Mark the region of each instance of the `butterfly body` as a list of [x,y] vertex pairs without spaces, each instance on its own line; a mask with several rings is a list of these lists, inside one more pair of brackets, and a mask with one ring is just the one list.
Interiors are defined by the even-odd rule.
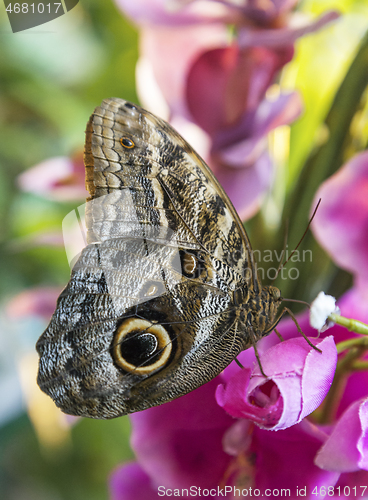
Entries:
[[85,154],[86,184],[91,196],[86,206],[87,244],[73,268],[71,279],[59,298],[56,310],[48,327],[36,344],[40,359],[38,384],[65,413],[96,418],[112,418],[163,403],[187,393],[213,378],[239,354],[273,329],[280,295],[274,287],[262,288],[256,275],[250,243],[235,210],[206,164],[168,124],[135,105],[119,99],[107,99],[93,113],[87,126]]

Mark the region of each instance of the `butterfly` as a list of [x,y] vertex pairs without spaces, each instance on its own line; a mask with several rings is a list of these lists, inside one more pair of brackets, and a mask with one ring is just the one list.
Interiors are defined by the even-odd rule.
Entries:
[[184,139],[166,122],[138,106],[118,98],[105,99],[96,109],[87,124],[85,148],[86,186],[90,194],[86,206],[87,244],[73,267],[70,280],[58,299],[56,310],[36,346],[39,356],[38,385],[64,413],[86,417],[109,419],[165,403],[196,389],[216,376],[243,350],[247,349],[273,330],[280,318],[277,314],[281,299],[280,291],[274,286],[262,287],[258,277],[250,243],[242,223],[229,199],[207,165]]

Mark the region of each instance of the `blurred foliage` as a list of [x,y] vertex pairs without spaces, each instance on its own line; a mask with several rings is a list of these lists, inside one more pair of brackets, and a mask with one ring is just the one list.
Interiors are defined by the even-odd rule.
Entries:
[[121,16],[114,3],[94,0],[83,6],[79,5],[70,13],[48,24],[49,30],[43,32],[38,28],[16,34],[11,33],[4,10],[0,26],[3,30],[1,41],[0,70],[2,77],[0,84],[0,257],[0,300],[28,287],[38,284],[65,284],[69,274],[68,264],[59,249],[48,248],[48,259],[44,248],[15,252],[9,249],[8,242],[41,230],[60,231],[61,220],[75,205],[58,203],[17,191],[16,178],[19,173],[47,158],[71,154],[83,148],[85,125],[94,107],[108,96],[121,96],[137,102],[134,73],[138,54],[136,30]]
[[[368,1],[323,1],[307,0],[302,3],[302,11],[316,15],[328,9],[338,9],[343,15],[339,21],[297,41],[294,58],[281,75],[280,86],[284,89],[297,89],[303,97],[304,113],[291,127],[286,157],[283,163],[278,165],[274,190],[264,208],[250,221],[246,223],[253,248],[272,248],[279,254],[284,248],[286,234],[289,255],[298,243],[306,228],[313,209],[311,205],[317,188],[327,178],[335,172],[353,155],[367,147],[368,137],[367,91],[368,87]],[[300,273],[297,280],[276,280],[275,285],[280,287],[284,297],[293,298],[310,302],[321,289],[338,297],[351,286],[351,275],[337,268],[330,258],[314,239],[312,233],[308,231],[299,249],[312,251],[313,260],[297,267]],[[269,204],[272,211],[278,211],[280,217],[269,217]],[[291,308],[296,312],[302,309],[302,305],[292,304]]]
[[[135,64],[138,54],[136,29],[123,18],[113,2],[91,0],[44,27],[14,34],[10,30],[4,9],[1,9],[0,96],[0,304],[22,290],[39,285],[65,286],[70,274],[64,250],[58,247],[33,247],[19,244],[23,238],[42,231],[60,231],[62,218],[78,203],[60,203],[17,190],[17,175],[48,157],[69,156],[83,148],[85,125],[94,107],[107,96],[121,96],[137,102],[135,90]],[[63,448],[47,448],[39,443],[29,418],[24,414],[0,428],[0,498],[12,500],[43,500],[98,499],[107,498],[107,478],[111,470],[118,464],[132,456],[128,443],[129,421],[127,417],[111,421],[80,420],[72,427],[69,440]]]
[[57,500],[61,499],[70,500],[98,500],[107,498],[107,479],[112,470],[118,463],[133,457],[126,444],[128,440],[130,429],[128,417],[107,421],[99,421],[87,419],[83,419],[75,423],[71,430],[71,438],[62,447],[54,448],[46,448],[40,447],[28,418],[24,415],[9,424],[0,431],[0,492],[2,500]]
[[[57,247],[24,247],[16,243],[39,231],[60,231],[62,218],[77,204],[56,202],[18,191],[16,179],[19,174],[44,159],[62,155],[69,156],[83,148],[85,125],[92,111],[104,98],[114,96],[136,101],[134,73],[138,55],[137,32],[122,16],[112,1],[89,0],[43,28],[12,34],[3,8],[0,13],[1,46],[0,61],[0,304],[26,288],[42,285],[64,286],[70,274],[64,251]],[[328,175],[336,171],[347,158],[366,146],[368,141],[367,70],[368,66],[367,39],[360,45],[368,26],[368,0],[306,0],[300,4],[302,10],[314,16],[330,8],[339,9],[344,15],[338,22],[297,42],[295,57],[281,75],[281,88],[300,90],[305,104],[305,113],[290,129],[289,157],[278,168],[274,191],[264,209],[246,225],[254,248],[274,248],[278,251],[283,247],[286,219],[290,219],[289,248],[295,245],[307,225],[310,207],[316,186]],[[128,443],[129,426],[127,417],[110,421],[79,420],[72,428],[69,442],[61,449],[44,448],[38,441],[28,418],[25,414],[0,428],[0,499],[96,500],[107,497],[106,478],[113,467],[132,456]],[[305,267],[300,281],[287,284],[283,294],[309,300],[321,288],[340,294],[349,286],[350,277],[335,267],[309,234],[303,243],[303,249],[313,248],[314,261]]]

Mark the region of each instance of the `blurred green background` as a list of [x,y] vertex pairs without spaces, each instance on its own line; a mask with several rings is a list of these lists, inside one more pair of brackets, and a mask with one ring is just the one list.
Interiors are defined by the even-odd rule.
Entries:
[[[34,343],[46,325],[40,318],[29,317],[13,321],[7,314],[6,305],[16,294],[36,286],[65,286],[71,273],[62,247],[23,244],[37,232],[60,232],[62,219],[78,204],[47,200],[43,197],[20,191],[17,187],[17,176],[43,160],[57,156],[71,156],[83,149],[85,125],[92,111],[104,98],[115,96],[138,102],[135,90],[135,64],[138,57],[138,33],[131,23],[125,19],[112,1],[82,0],[69,14],[42,26],[15,34],[11,32],[4,5],[0,7],[0,323],[0,498],[8,500],[41,500],[100,499],[107,498],[107,476],[114,466],[133,457],[129,447],[129,419],[125,417],[111,421],[78,420],[65,422],[55,443],[42,437],[35,431],[27,412],[19,374],[26,365],[28,354],[34,352]],[[301,2],[300,9],[315,16],[330,8],[338,9],[344,14],[338,22],[297,42],[295,59],[285,68],[280,80],[284,88],[297,89],[302,93],[305,105],[304,115],[288,131],[290,142],[283,159],[279,161],[274,191],[259,215],[247,224],[253,248],[279,247],[283,245],[282,210],[286,200],[290,199],[304,163],[325,139],[323,122],[368,27],[368,0],[318,1]],[[359,97],[353,127],[349,128],[350,141],[343,154],[350,156],[357,150],[366,147],[368,136],[368,115],[367,96]],[[304,209],[304,218],[308,219],[308,208]]]

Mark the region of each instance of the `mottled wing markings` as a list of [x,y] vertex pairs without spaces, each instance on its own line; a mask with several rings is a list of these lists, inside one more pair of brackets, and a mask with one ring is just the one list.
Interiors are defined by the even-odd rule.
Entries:
[[[156,223],[181,230],[178,238],[181,244],[186,243],[190,249],[198,243],[226,264],[239,276],[244,275],[244,269],[250,265],[250,245],[241,223],[235,211],[210,171],[187,143],[172,129],[160,120],[146,112],[135,112],[134,116],[127,118],[120,107],[122,101],[108,100],[96,110],[92,120],[95,129],[94,138],[98,144],[106,137],[114,138],[114,143],[109,143],[103,154],[99,153],[101,147],[94,149],[94,156],[104,162],[104,174],[111,166],[111,162],[117,162],[113,168],[117,170],[120,177],[130,191],[134,192],[137,188],[137,183],[132,183],[132,176],[126,170],[130,164],[134,164],[136,179],[139,179],[143,196],[147,200],[154,200],[157,195],[161,195],[161,199],[149,204],[150,211],[156,209],[160,211]],[[138,141],[133,161],[131,151],[125,152],[119,143],[120,135],[128,134]],[[96,160],[94,185],[101,186],[94,196],[100,196],[104,194],[100,173],[101,165]],[[108,125],[103,128],[108,131],[101,135],[95,121],[102,122],[108,117]],[[139,133],[145,147],[140,149]],[[111,147],[115,148],[114,153],[116,157],[112,158]],[[147,182],[142,186],[142,174]],[[204,208],[203,203],[207,203],[208,209]],[[111,158],[110,162],[106,162],[106,157]],[[146,218],[145,222],[155,222]],[[138,207],[139,200],[134,200]],[[112,132],[109,127],[115,127]],[[195,189],[190,187],[195,183]],[[121,184],[115,188],[121,189]],[[105,184],[111,183],[106,179]],[[161,185],[156,184],[157,179]]]
[[[166,123],[138,107],[117,99],[107,99],[96,109],[87,125],[85,153],[86,184],[91,196],[86,212],[89,245],[83,250],[73,270],[70,282],[60,296],[56,310],[48,327],[36,345],[40,355],[39,384],[66,413],[101,418],[111,418],[166,402],[195,388],[214,377],[243,349],[249,347],[250,338],[244,333],[238,334],[240,309],[234,293],[240,289],[244,301],[248,300],[248,287],[243,278],[244,270],[252,267],[251,248],[242,224],[230,202],[208,168],[187,143]],[[120,371],[111,355],[116,332],[124,321],[132,317],[144,319],[153,325],[164,325],[173,346],[173,357],[168,365],[146,377]],[[181,249],[193,251],[204,270],[196,279],[183,277],[174,256]],[[163,287],[163,293],[148,300],[144,292],[151,281]],[[121,142],[122,137],[129,144],[134,143],[134,148],[125,148]],[[254,276],[254,290],[259,286]]]

